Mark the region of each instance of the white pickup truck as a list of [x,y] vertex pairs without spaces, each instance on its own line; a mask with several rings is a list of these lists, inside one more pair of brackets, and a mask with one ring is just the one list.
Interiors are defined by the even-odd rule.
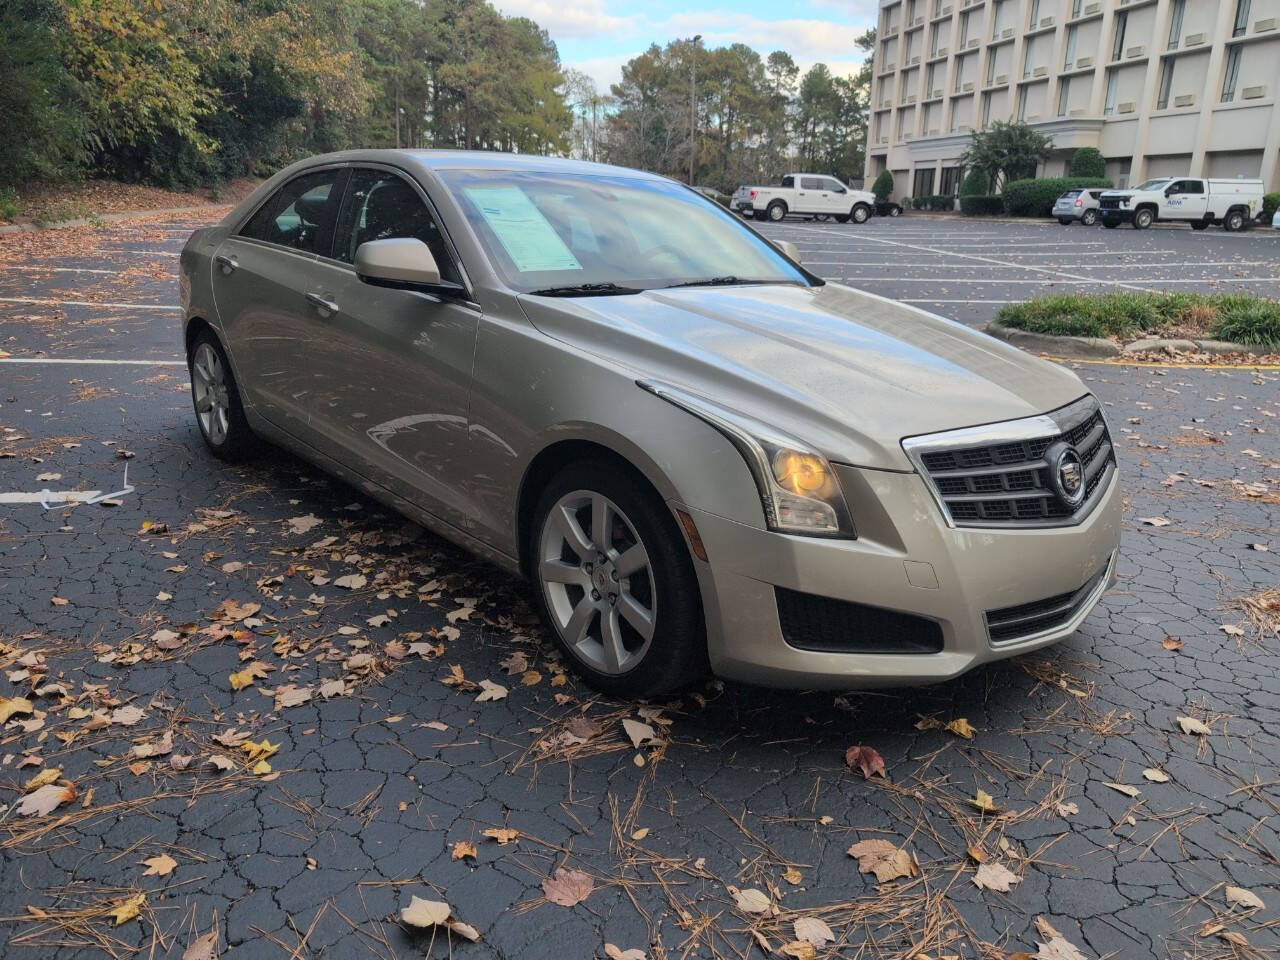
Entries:
[[777,186],[740,186],[733,196],[732,207],[744,216],[753,216],[758,220],[782,221],[786,216],[831,217],[842,224],[851,220],[860,224],[866,222],[875,212],[875,197],[871,192],[852,190],[831,176],[801,173],[793,173],[782,177]]
[[1100,198],[1100,215],[1105,228],[1113,229],[1123,222],[1131,222],[1135,229],[1146,229],[1157,221],[1189,223],[1196,230],[1204,230],[1211,224],[1221,224],[1226,231],[1240,231],[1258,218],[1262,211],[1265,188],[1261,179],[1216,179],[1166,177],[1149,180],[1131,191],[1105,191]]

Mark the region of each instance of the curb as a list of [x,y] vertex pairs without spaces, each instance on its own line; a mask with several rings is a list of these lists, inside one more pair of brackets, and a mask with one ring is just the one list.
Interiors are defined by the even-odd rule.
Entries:
[[1162,351],[1172,354],[1195,353],[1218,355],[1241,354],[1253,354],[1255,350],[1245,345],[1226,341],[1155,338],[1146,338],[1134,341],[1122,347],[1109,339],[1088,337],[1048,335],[1008,327],[992,320],[985,326],[985,332],[998,339],[1026,349],[1039,350],[1061,356],[1089,358],[1110,358]]
[[7,235],[86,226],[92,226],[102,223],[115,223],[142,218],[159,217],[229,209],[234,205],[228,204],[205,204],[205,205],[145,210],[126,211],[106,213],[90,218],[79,218],[40,225],[32,223],[23,223],[0,226],[0,235]]

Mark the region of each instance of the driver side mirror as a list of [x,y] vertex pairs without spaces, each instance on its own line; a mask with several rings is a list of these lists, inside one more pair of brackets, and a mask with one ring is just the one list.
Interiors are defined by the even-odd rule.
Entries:
[[394,238],[366,242],[359,246],[355,255],[355,269],[360,281],[373,285],[409,289],[426,287],[439,288],[442,284],[439,268],[428,246],[417,238]]
[[1171,186],[1165,190],[1165,197],[1170,197],[1178,193],[1176,186]]
[[800,252],[793,242],[782,240],[771,241],[778,250],[795,263],[801,263],[801,258]]

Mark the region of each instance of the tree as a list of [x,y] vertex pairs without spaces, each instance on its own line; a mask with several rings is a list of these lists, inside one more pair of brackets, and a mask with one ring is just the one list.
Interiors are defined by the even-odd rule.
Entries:
[[959,196],[963,197],[970,196],[984,196],[988,194],[990,186],[990,178],[988,173],[982,169],[975,167],[969,170],[962,182],[959,191]]
[[972,132],[969,149],[960,158],[964,166],[985,171],[991,180],[998,187],[1011,180],[1033,177],[1040,163],[1048,159],[1052,150],[1052,140],[1037,132],[1025,123],[996,121],[990,127]]
[[1079,148],[1073,155],[1068,173],[1070,177],[1102,178],[1106,177],[1106,162],[1104,156],[1097,148],[1089,147]]
[[891,172],[886,169],[879,174],[872,185],[872,191],[877,201],[882,203],[888,201],[894,189],[894,179]]

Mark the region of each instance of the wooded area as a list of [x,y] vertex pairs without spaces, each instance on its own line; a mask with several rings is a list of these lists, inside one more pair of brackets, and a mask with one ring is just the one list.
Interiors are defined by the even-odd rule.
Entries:
[[[622,82],[602,93],[584,73],[562,69],[555,44],[545,31],[528,18],[505,17],[484,0],[7,0],[0,8],[0,112],[11,135],[0,141],[0,186],[93,175],[179,187],[267,174],[300,156],[354,146],[451,147],[583,156],[687,178],[690,146],[696,146],[696,181],[724,188],[777,175],[793,164],[847,178],[861,175],[870,61],[856,78],[835,77],[820,63],[803,75],[787,52],[762,55],[744,45],[698,50],[688,41],[653,47],[624,66]],[[697,56],[697,142],[690,140],[691,66]],[[869,54],[875,37],[869,32],[857,45]]]

